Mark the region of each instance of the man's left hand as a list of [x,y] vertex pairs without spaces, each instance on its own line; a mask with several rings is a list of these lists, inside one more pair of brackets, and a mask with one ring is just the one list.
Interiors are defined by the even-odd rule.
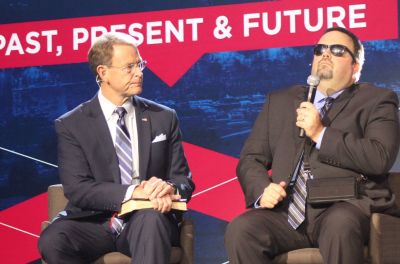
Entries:
[[154,209],[159,211],[163,213],[171,211],[172,201],[179,200],[182,196],[174,194],[175,190],[171,185],[159,178],[155,177],[151,177],[148,181],[142,181],[140,185],[144,189],[145,193],[149,195],[149,199],[152,203]]

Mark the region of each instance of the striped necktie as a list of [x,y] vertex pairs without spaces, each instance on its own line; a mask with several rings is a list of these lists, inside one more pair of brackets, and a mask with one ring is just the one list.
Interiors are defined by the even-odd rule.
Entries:
[[[304,169],[304,164],[303,159],[301,159],[300,166],[297,179],[294,185],[293,191],[289,205],[288,212],[288,221],[291,226],[296,229],[303,223],[305,219],[306,209],[306,199],[307,195],[306,182],[308,178],[312,178],[312,175],[310,171]],[[326,97],[324,105],[320,110],[321,120],[325,116],[333,102],[334,98],[330,97]]]
[[119,117],[117,122],[116,131],[115,147],[119,163],[121,183],[126,185],[130,185],[132,181],[133,169],[132,149],[130,137],[125,122],[124,117],[126,113],[125,108],[121,107],[117,107],[115,111]]
[[322,119],[326,114],[331,106],[334,100],[334,98],[332,97],[325,97],[324,100],[325,102],[323,106],[320,110],[320,113]]
[[[132,153],[132,149],[130,137],[124,119],[126,112],[125,107],[117,107],[115,111],[118,115],[116,130],[115,148],[119,163],[120,174],[121,180],[121,184],[128,185],[132,183],[133,162]],[[116,214],[110,219],[110,226],[112,231],[114,235],[118,236],[121,232],[124,226],[124,221],[116,216]]]

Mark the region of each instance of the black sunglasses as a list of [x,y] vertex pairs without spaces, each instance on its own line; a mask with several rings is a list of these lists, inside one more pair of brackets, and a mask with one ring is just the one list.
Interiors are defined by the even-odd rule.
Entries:
[[319,56],[321,56],[329,47],[330,52],[335,56],[340,57],[342,57],[346,51],[350,54],[353,60],[354,63],[356,60],[355,56],[351,50],[345,46],[340,44],[327,45],[325,44],[316,44],[314,48],[314,55]]

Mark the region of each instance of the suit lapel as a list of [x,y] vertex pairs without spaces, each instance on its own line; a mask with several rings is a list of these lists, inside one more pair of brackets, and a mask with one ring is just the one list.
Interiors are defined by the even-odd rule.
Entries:
[[88,103],[88,107],[86,113],[89,118],[89,122],[91,122],[91,126],[93,131],[93,135],[97,138],[98,143],[101,147],[103,154],[106,158],[110,165],[114,182],[120,183],[121,181],[119,173],[118,159],[115,150],[114,146],[109,130],[108,126],[102,111],[100,105],[97,95]]
[[146,180],[151,146],[151,121],[148,110],[149,106],[142,100],[138,97],[134,95],[132,102],[135,108],[135,112],[137,128],[138,132],[139,164],[139,175],[141,180]]
[[324,126],[329,126],[333,121],[349,102],[350,100],[354,95],[357,91],[357,85],[353,85],[348,88],[346,88],[340,96],[333,101],[333,103],[331,107],[324,118],[323,117],[323,122]]

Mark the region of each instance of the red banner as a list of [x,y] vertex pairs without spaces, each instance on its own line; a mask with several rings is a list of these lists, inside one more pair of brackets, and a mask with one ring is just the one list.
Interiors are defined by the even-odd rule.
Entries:
[[204,53],[260,49],[278,47],[298,46],[314,44],[325,29],[334,26],[343,26],[354,32],[363,40],[391,39],[398,38],[398,0],[386,0],[384,5],[381,1],[371,0],[336,1],[332,0],[323,1],[311,0],[304,1],[283,0],[279,1],[220,6],[125,14],[9,24],[0,25],[0,68],[7,68],[84,62],[87,58],[87,52],[93,40],[105,31],[118,31],[128,33],[137,40],[142,55],[149,63],[148,67],[171,87]]

